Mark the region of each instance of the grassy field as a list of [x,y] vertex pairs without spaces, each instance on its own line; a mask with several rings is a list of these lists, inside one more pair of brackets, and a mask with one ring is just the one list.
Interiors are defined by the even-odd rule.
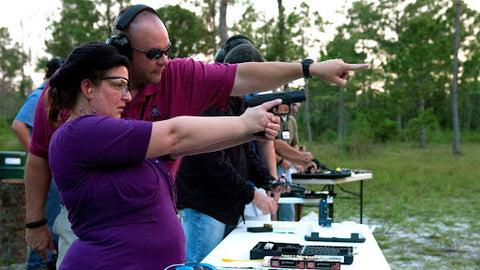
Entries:
[[0,151],[10,150],[21,151],[22,151],[22,148],[15,136],[9,125],[0,117]]
[[[419,149],[412,144],[404,143],[393,143],[380,145],[365,144],[349,151],[343,150],[334,144],[310,145],[309,150],[324,163],[331,167],[361,168],[372,170],[375,177],[364,184],[364,224],[376,226],[374,234],[392,269],[477,269],[480,264],[480,177],[480,143],[462,143],[462,156],[452,156],[450,144],[431,144],[425,149]],[[351,220],[358,221],[358,201],[335,199],[335,221]],[[19,150],[20,146],[6,124],[1,124],[0,129],[0,150]],[[350,190],[358,191],[358,183],[343,185]],[[316,207],[312,208],[305,207],[303,212],[317,211]],[[340,196],[345,195],[336,189]]]
[[[443,144],[430,145],[425,149],[419,149],[411,144],[395,144],[371,145],[355,153],[342,151],[334,145],[326,146],[322,145],[311,146],[310,150],[326,164],[332,167],[360,168],[373,170],[374,174],[373,180],[364,183],[364,223],[377,226],[374,234],[392,269],[477,269],[480,264],[480,195],[480,143],[462,144],[463,155],[454,157],[451,153],[451,145]],[[356,201],[336,199],[335,204],[335,221],[350,220],[358,221],[358,206]],[[344,186],[350,190],[358,191],[358,184],[352,183]],[[315,208],[305,208],[304,212],[315,211]],[[344,195],[339,191],[339,196]]]

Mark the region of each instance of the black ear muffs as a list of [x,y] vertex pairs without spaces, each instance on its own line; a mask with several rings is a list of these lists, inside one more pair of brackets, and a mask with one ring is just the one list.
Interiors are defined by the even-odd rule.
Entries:
[[127,57],[131,60],[132,56],[132,49],[130,45],[130,42],[127,36],[123,34],[116,34],[118,35],[114,35],[107,39],[106,43],[111,45],[115,47],[119,52],[121,54]]
[[[130,22],[140,13],[145,10],[149,10],[153,13],[158,15],[154,9],[146,5],[138,4],[139,5],[134,5],[127,8],[116,18],[113,24],[114,25],[114,29],[118,30],[122,32],[126,29]],[[107,39],[106,43],[111,45],[115,47],[120,53],[126,56],[131,60],[132,54],[132,49],[128,37],[122,33],[114,35]]]
[[248,43],[253,45],[253,43],[250,39],[245,36],[239,34],[233,36],[228,39],[227,40],[224,46],[217,51],[215,55],[215,62],[219,63],[223,63],[226,55],[227,55],[227,53],[238,45]]

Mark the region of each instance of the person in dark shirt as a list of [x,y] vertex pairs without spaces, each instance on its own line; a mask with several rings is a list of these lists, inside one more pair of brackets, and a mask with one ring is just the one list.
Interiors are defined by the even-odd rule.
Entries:
[[[275,179],[269,172],[263,162],[253,149],[249,142],[241,145],[215,152],[185,157],[176,180],[178,198],[177,206],[180,210],[180,216],[186,240],[186,261],[201,261],[238,223],[243,216],[245,205],[252,202],[265,214],[275,212],[277,208],[277,202],[263,191],[257,190],[255,186],[265,186]],[[225,57],[225,63],[256,62],[263,62],[263,58],[255,47],[250,44],[241,44],[232,49]],[[247,107],[242,97],[230,97],[227,109],[223,111],[216,108],[210,108],[201,115],[210,116],[225,116],[240,115]]]

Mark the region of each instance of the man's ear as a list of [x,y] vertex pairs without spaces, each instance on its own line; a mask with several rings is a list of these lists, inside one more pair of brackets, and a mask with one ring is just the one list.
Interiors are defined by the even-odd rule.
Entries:
[[81,91],[84,96],[88,99],[90,99],[92,98],[93,86],[94,86],[91,80],[89,79],[83,79],[81,83]]

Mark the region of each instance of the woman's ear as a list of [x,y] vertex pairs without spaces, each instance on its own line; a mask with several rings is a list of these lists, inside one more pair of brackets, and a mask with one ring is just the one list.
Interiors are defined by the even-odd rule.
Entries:
[[81,83],[81,91],[84,96],[88,99],[90,99],[92,98],[93,86],[94,86],[91,80],[89,79],[83,79]]

